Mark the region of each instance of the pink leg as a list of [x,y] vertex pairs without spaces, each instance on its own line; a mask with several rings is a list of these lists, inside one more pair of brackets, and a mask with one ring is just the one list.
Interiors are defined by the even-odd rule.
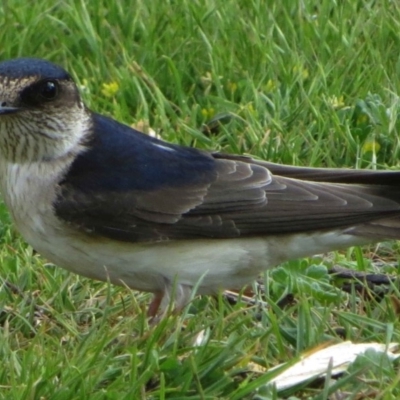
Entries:
[[147,313],[147,316],[153,318],[156,316],[158,311],[159,311],[161,303],[163,299],[164,295],[164,293],[160,292],[155,294],[152,301],[149,306]]
[[172,290],[170,285],[167,285],[165,292],[159,292],[155,293],[153,299],[148,308],[147,315],[153,320],[158,320],[162,317],[165,316],[170,304],[171,298],[172,293],[174,297],[174,313],[179,313],[188,303],[190,299],[192,292],[192,287],[184,285],[178,285]]

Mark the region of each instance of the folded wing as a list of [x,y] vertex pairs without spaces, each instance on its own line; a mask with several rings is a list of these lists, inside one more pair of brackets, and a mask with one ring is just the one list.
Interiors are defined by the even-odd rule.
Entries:
[[140,134],[102,116],[101,125],[97,130],[98,134],[91,144],[90,150],[80,155],[60,184],[58,196],[54,203],[56,213],[63,220],[82,230],[117,240],[136,242],[146,242],[206,238],[230,238],[332,230],[336,228],[348,228],[355,234],[362,234],[370,229],[366,235],[382,237],[397,237],[400,232],[396,220],[400,213],[400,172],[389,172],[334,170],[289,167],[253,160],[247,157],[205,153],[197,150],[167,144]]

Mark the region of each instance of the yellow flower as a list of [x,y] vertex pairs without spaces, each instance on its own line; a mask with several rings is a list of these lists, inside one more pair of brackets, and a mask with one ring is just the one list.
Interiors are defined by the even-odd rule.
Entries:
[[233,93],[237,90],[237,86],[238,87],[236,83],[234,82],[229,81],[227,84],[227,87],[230,92]]
[[203,108],[201,111],[201,113],[205,119],[209,119],[213,117],[215,115],[215,111],[214,108],[207,108],[209,109]]
[[254,117],[258,116],[257,115],[257,112],[252,102],[246,104],[242,106],[241,106],[240,110],[240,114],[243,115],[250,115]]
[[338,97],[337,96],[333,96],[329,98],[328,99],[328,103],[335,109],[339,109],[344,107],[345,106],[344,99],[343,95]]
[[118,83],[114,81],[115,82],[105,83],[102,86],[101,93],[106,97],[114,97],[116,93],[117,93],[119,89],[119,85]]
[[292,68],[292,72],[295,73],[299,73],[302,79],[305,80],[309,77],[309,73],[308,69],[303,67],[304,66],[295,66]]
[[380,148],[381,147],[379,143],[374,140],[368,140],[363,144],[362,148],[362,152],[365,153],[370,152],[375,153],[375,154],[379,152]]
[[264,86],[264,90],[267,92],[271,92],[275,90],[277,88],[278,84],[277,82],[271,79],[269,79],[267,83]]
[[358,116],[356,121],[356,125],[362,125],[368,122],[369,120],[369,118],[367,114],[366,114],[363,113]]
[[254,107],[252,103],[248,103],[246,107],[248,112],[251,114],[249,115],[255,116],[256,114],[256,109],[255,111]]
[[81,85],[79,85],[80,92],[84,93],[89,92],[88,81],[87,79],[83,79]]

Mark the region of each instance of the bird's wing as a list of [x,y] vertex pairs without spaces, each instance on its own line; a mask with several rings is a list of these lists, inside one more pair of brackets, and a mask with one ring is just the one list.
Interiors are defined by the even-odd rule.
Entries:
[[138,190],[125,190],[121,192],[85,190],[65,181],[60,187],[60,193],[55,204],[56,212],[59,217],[81,229],[117,240],[137,242],[205,238],[229,238],[325,230],[356,225],[394,215],[400,215],[400,207],[396,199],[400,200],[400,190],[378,185],[376,186],[316,183],[271,175],[268,169],[259,165],[230,160],[218,159],[215,163],[216,177],[206,183],[187,184],[170,187],[162,187],[150,191]]
[[392,173],[392,181],[386,177],[387,173],[369,172],[362,176],[358,186],[356,177],[351,177],[351,183],[341,183],[338,177],[329,182],[330,172],[325,172],[327,183],[308,180],[302,180],[318,175],[305,168],[298,176],[302,179],[294,179],[291,167],[279,169],[276,165],[252,160],[247,157],[211,154],[188,148],[171,145],[138,133],[111,120],[97,115],[96,135],[90,144],[89,149],[77,158],[60,184],[54,207],[58,217],[80,229],[117,240],[140,242],[205,238],[230,238],[326,230],[349,227],[400,214],[400,173]]
[[221,157],[223,158],[234,159],[261,165],[269,169],[271,173],[277,176],[281,176],[304,180],[319,182],[341,183],[352,184],[363,184],[400,185],[400,171],[385,171],[359,170],[340,168],[322,168],[302,167],[279,164],[263,161],[253,160],[251,157],[220,154],[213,154],[217,158]]

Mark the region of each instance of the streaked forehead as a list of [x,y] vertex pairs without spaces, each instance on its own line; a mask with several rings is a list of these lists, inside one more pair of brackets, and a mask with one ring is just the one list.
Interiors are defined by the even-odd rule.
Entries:
[[0,63],[0,77],[5,77],[11,80],[28,78],[33,76],[37,79],[42,79],[46,78],[51,79],[71,79],[69,74],[62,68],[54,64],[44,60],[31,58],[19,58],[1,62]]

